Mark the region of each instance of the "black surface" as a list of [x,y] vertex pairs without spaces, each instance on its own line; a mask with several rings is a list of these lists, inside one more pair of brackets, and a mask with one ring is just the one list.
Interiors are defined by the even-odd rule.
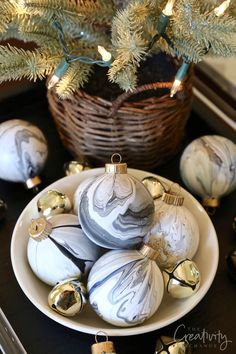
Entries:
[[[236,353],[236,308],[235,304],[236,298],[236,284],[228,277],[225,258],[229,250],[236,248],[236,238],[232,226],[232,222],[236,207],[236,192],[222,199],[221,206],[212,219],[218,235],[220,250],[220,256],[218,270],[214,281],[209,291],[200,303],[187,315],[171,325],[158,331],[136,336],[111,338],[115,343],[117,354],[154,354],[155,343],[158,335],[168,335],[173,336],[178,326],[182,324],[182,330],[178,332],[180,338],[185,334],[198,334],[203,337],[190,341],[195,353]],[[72,353],[89,354],[91,345],[94,341],[94,336],[74,331],[55,322],[44,315],[27,299],[15,279],[10,260],[10,245],[12,232],[18,217],[23,209],[34,196],[31,192],[26,190],[22,184],[16,184],[0,180],[0,196],[8,205],[6,219],[0,223],[0,305],[22,342],[28,353],[33,354],[61,354]],[[49,158],[41,176],[43,181],[42,188],[60,178],[64,176],[63,169],[63,164],[71,159],[70,154],[66,152],[59,139],[53,122],[48,111],[44,87],[7,100],[0,103],[0,122],[16,118],[28,120],[37,125],[44,133],[49,144]],[[188,124],[187,134],[183,146],[197,136],[213,133],[208,126],[198,117],[192,114]],[[178,169],[180,154],[164,165],[154,171],[160,175],[182,184]],[[206,338],[206,334],[210,335],[217,334],[215,340]],[[226,340],[231,341],[225,349],[223,345]]]

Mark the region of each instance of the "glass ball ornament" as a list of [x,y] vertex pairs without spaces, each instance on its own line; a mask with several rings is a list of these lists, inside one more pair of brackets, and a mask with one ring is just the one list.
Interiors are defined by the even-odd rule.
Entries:
[[37,202],[37,208],[40,215],[45,217],[48,218],[54,215],[65,213],[69,213],[71,211],[72,207],[69,197],[67,195],[56,190],[48,190],[40,196]]
[[81,279],[85,279],[94,262],[99,258],[101,252],[100,248],[89,240],[83,232],[80,226],[76,215],[68,214],[59,214],[51,217],[50,221],[43,217],[31,221],[29,229],[29,238],[27,248],[27,256],[30,267],[37,277],[47,284],[53,286],[57,283],[70,278],[75,277]]
[[82,228],[86,235],[95,243],[105,248],[114,249],[127,249],[134,248],[141,243],[144,237],[150,229],[153,220],[154,206],[153,199],[148,191],[142,183],[131,175],[127,173],[127,163],[121,163],[121,157],[118,153],[119,158],[119,162],[114,162],[115,153],[110,163],[105,165],[105,173],[99,176],[94,180],[84,189],[79,202],[78,213]]
[[144,245],[138,250],[113,250],[106,253],[94,264],[89,274],[87,287],[89,296],[89,302],[97,314],[104,320],[116,326],[125,327],[133,326],[142,323],[153,315],[157,310],[162,300],[164,288],[163,280],[161,272],[155,261],[158,253],[149,246]]
[[173,267],[163,270],[163,276],[165,287],[167,291],[172,297],[180,299],[182,298],[186,298],[191,296],[197,292],[200,286],[200,272],[196,264],[192,260],[186,259],[180,261]]
[[0,147],[1,155],[0,174],[0,178],[8,181],[25,183],[27,188],[32,188],[36,186],[41,182],[38,176],[44,167],[48,153],[48,149],[46,140],[41,130],[37,127],[26,121],[18,119],[11,119],[0,124]]
[[220,198],[228,194],[236,188],[236,145],[231,141],[223,136],[213,135],[206,135],[192,141],[185,149],[181,157],[180,164],[180,171],[182,179],[189,190],[202,198],[202,202],[205,207],[214,209],[219,206]]
[[199,229],[198,224],[192,213],[184,205],[184,197],[180,194],[175,193],[170,191],[171,192],[164,192],[161,198],[154,201],[155,207],[154,219],[152,227],[145,240],[152,247],[158,251],[159,255],[157,259],[157,265],[163,269],[174,266],[179,260],[186,258],[192,258],[195,254],[198,248],[199,242]]
[[71,278],[73,279],[68,279],[58,283],[53,288],[50,292],[48,296],[48,303],[51,308],[55,311],[62,315],[67,317],[71,317],[76,315],[80,313],[86,304],[87,302],[86,298],[87,296],[87,292],[84,284],[80,282],[77,278]]
[[161,336],[157,341],[156,345],[155,354],[190,354],[191,352],[190,346],[186,341],[182,340],[180,340],[165,336]]

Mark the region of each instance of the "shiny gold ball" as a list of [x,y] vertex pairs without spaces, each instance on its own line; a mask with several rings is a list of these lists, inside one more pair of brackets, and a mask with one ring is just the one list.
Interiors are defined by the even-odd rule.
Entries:
[[196,293],[199,288],[200,284],[200,273],[198,268],[196,264],[192,261],[188,259],[185,259],[178,262],[174,267],[163,270],[163,275],[165,286],[167,291],[172,297],[177,298],[186,298],[191,296]]
[[188,343],[182,340],[174,339],[170,337],[165,336],[161,336],[158,340],[156,345],[156,349],[155,354],[190,354],[191,352],[190,347]]
[[88,170],[92,168],[89,164],[89,163],[85,161],[85,162],[74,161],[70,161],[64,164],[64,169],[66,176],[68,176],[76,174],[81,172],[84,171]]
[[48,296],[48,303],[51,308],[55,311],[64,316],[68,317],[72,317],[81,312],[86,303],[87,292],[85,286],[77,279],[73,278],[73,279],[66,280],[59,283],[51,290]]
[[50,190],[46,192],[38,199],[37,204],[38,211],[40,215],[45,217],[48,218],[54,215],[65,213],[69,213],[72,207],[70,200],[67,195],[56,190]]
[[161,197],[166,191],[166,189],[163,183],[159,181],[156,177],[150,176],[146,176],[148,177],[143,178],[142,182],[144,185],[146,187],[153,198],[153,199],[157,199]]

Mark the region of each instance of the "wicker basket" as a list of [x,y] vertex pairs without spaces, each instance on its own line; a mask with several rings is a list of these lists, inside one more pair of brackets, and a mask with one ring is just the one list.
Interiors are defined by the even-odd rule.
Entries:
[[[190,112],[192,101],[192,73],[191,70],[184,84],[184,89],[173,98],[169,98],[169,91],[157,98],[155,90],[161,87],[170,88],[173,83],[153,83],[140,86],[132,93],[124,93],[112,101],[96,96],[91,95],[80,89],[70,100],[60,100],[53,89],[48,92],[49,106],[61,139],[64,145],[76,160],[86,159],[95,166],[99,166],[110,160],[110,156],[115,152],[120,153],[128,166],[150,170],[161,164],[178,152],[183,137],[185,125]],[[150,97],[134,100],[135,95],[145,91],[150,91]]]

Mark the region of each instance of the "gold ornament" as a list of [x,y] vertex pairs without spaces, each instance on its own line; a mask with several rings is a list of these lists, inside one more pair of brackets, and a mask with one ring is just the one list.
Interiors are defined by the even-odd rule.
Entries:
[[76,174],[81,172],[84,171],[88,170],[92,168],[87,161],[70,161],[64,164],[64,169],[66,176],[68,176]]
[[196,264],[192,260],[186,259],[178,262],[174,267],[163,270],[163,277],[165,285],[167,291],[172,297],[177,298],[184,298],[189,297],[196,293],[199,288],[200,284],[200,273]]
[[161,336],[158,340],[156,346],[155,354],[190,354],[191,352],[190,347],[188,343],[182,340],[174,339],[170,337],[165,336]]
[[146,188],[147,188],[153,198],[153,199],[157,199],[161,197],[166,190],[166,189],[163,183],[161,182],[156,178],[152,176],[148,176],[144,178],[143,177],[142,182]]
[[86,300],[87,292],[85,287],[77,278],[73,278],[61,282],[56,285],[50,292],[48,296],[48,303],[51,308],[60,314],[64,316],[71,317],[81,312],[87,301]]
[[66,194],[60,192],[56,190],[50,190],[45,193],[38,199],[37,204],[38,211],[42,216],[47,217],[47,218],[57,214],[65,213],[69,213],[72,207],[70,200],[66,195]]

